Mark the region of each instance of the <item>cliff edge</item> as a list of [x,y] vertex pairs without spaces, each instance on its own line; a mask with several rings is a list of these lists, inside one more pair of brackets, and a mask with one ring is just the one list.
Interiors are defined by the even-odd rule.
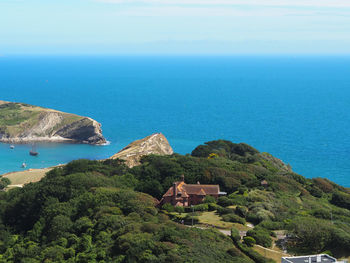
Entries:
[[91,144],[98,145],[106,143],[106,141],[102,134],[101,125],[93,119],[59,111],[21,103],[15,103],[3,101],[0,101],[0,142],[13,143],[28,143],[37,141],[60,142],[66,141],[70,142]]
[[173,150],[168,141],[164,135],[160,133],[155,134],[151,135],[139,140],[133,142],[124,148],[119,152],[111,157],[109,159],[121,159],[126,161],[126,165],[132,167],[140,164],[140,160],[142,156],[151,154],[162,155],[169,155],[173,154]]

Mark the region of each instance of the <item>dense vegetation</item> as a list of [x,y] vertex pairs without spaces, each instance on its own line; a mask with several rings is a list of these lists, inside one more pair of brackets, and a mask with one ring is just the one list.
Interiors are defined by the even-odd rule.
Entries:
[[[153,156],[144,157],[141,165],[130,170],[138,180],[136,189],[158,198],[169,188],[172,182],[179,179],[178,175],[184,174],[187,183],[219,184],[222,191],[226,191],[228,196],[219,198],[217,212],[222,215],[223,220],[241,223],[245,220],[256,225],[255,233],[247,232],[250,236],[257,239],[258,244],[268,247],[272,243],[267,232],[273,230],[289,230],[288,246],[290,252],[299,253],[317,253],[329,251],[336,255],[348,254],[350,250],[350,190],[323,178],[308,179],[293,172],[290,167],[267,153],[261,153],[247,144],[237,144],[227,141],[220,140],[210,142],[197,147],[191,155]],[[235,209],[225,208],[229,206],[236,206]],[[200,205],[201,211],[204,205]],[[210,206],[206,205],[210,211]]]
[[231,240],[215,230],[204,231],[200,229],[190,228],[170,221],[166,215],[159,213],[155,206],[155,199],[149,195],[132,190],[137,181],[132,174],[128,173],[127,168],[117,160],[101,162],[82,160],[72,162],[63,168],[59,168],[52,171],[40,182],[28,185],[21,189],[15,189],[8,192],[0,192],[0,262],[159,262],[239,262],[252,263],[251,259],[232,253],[234,246]]
[[[274,230],[285,230],[289,232],[288,244],[289,251],[296,253],[319,253],[327,250],[337,256],[344,255],[350,251],[350,191],[325,179],[307,179],[295,173],[279,160],[266,153],[260,153],[249,145],[232,143],[220,140],[211,142],[196,148],[191,155],[147,156],[142,159],[140,165],[131,169],[118,160],[101,162],[82,160],[72,162],[62,168],[53,169],[41,182],[27,185],[23,188],[0,193],[0,262],[201,262],[269,262],[249,247],[255,243],[267,247],[271,247]],[[207,198],[204,204],[195,207],[196,213],[207,210],[214,211],[226,221],[244,224],[248,222],[255,224],[255,228],[247,232],[247,236],[242,243],[236,234],[232,236],[232,240],[215,230],[205,230],[190,228],[172,221],[162,212],[155,208],[155,204],[172,184],[183,173],[187,183],[217,184],[229,194],[217,201]],[[168,205],[162,208],[170,211],[187,212],[183,209],[175,208]],[[185,222],[191,222],[192,213],[186,215]]]

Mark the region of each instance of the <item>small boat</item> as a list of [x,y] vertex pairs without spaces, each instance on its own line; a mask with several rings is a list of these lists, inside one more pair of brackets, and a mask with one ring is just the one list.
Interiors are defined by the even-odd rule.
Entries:
[[26,168],[26,166],[27,166],[25,162],[23,162],[21,168]]
[[34,145],[32,145],[32,148],[29,153],[31,156],[38,156],[39,154],[36,150],[36,146]]
[[14,145],[10,145],[10,149],[14,149],[16,147]]

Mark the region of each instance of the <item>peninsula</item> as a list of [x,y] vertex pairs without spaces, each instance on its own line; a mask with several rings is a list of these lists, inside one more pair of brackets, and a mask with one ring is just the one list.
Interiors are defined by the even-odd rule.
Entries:
[[42,141],[49,142],[67,142],[100,145],[106,143],[106,141],[102,134],[101,124],[91,118],[79,116],[77,115],[31,105],[22,103],[17,103],[2,101],[0,101],[0,142],[11,143],[29,143]]

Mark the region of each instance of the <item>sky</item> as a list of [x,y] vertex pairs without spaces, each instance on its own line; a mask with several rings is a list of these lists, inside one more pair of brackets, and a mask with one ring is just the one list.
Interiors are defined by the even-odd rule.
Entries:
[[0,56],[15,54],[182,54],[350,54],[350,0],[0,0]]

